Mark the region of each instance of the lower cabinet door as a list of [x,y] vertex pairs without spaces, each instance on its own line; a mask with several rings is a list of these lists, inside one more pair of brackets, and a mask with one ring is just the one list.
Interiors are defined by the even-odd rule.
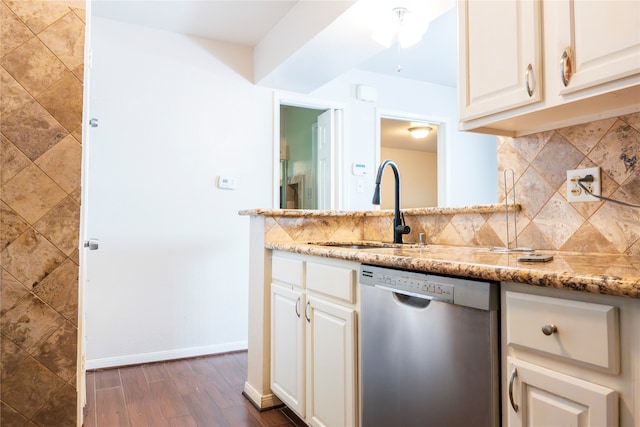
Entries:
[[587,427],[614,427],[618,425],[618,393],[611,389],[510,357],[507,357],[507,386],[506,395],[508,411],[508,427],[541,427],[564,426]]
[[305,320],[303,312],[305,305],[305,295],[300,289],[271,284],[271,388],[274,394],[279,398],[290,408],[303,417],[305,416],[305,390],[306,386],[305,377]]
[[331,303],[309,295],[307,305],[309,316],[307,328],[307,412],[306,421],[313,426],[334,427],[357,426],[356,395],[356,337],[355,322],[356,314],[354,309]]

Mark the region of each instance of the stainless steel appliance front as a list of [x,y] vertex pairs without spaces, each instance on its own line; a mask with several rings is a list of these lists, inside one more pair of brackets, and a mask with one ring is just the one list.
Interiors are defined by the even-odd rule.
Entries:
[[360,270],[360,282],[362,286],[361,320],[362,396],[362,427],[386,427],[390,426],[417,427],[498,426],[500,421],[499,388],[499,354],[498,323],[499,292],[497,283],[462,279],[363,265]]

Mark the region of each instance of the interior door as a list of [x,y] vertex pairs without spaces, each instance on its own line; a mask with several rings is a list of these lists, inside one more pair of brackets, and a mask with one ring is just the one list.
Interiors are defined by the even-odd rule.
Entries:
[[335,125],[334,124],[334,109],[329,109],[318,116],[317,125],[317,208],[321,210],[333,209],[334,191],[334,160],[333,162]]

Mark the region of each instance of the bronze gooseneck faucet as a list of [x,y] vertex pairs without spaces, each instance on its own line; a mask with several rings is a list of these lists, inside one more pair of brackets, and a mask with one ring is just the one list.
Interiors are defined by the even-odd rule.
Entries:
[[397,165],[391,160],[386,160],[379,166],[375,183],[375,188],[372,203],[375,205],[380,205],[380,185],[385,167],[388,165],[393,169],[395,180],[395,191],[394,214],[393,228],[394,232],[394,239],[393,243],[403,244],[402,235],[410,233],[410,227],[405,225],[403,216],[401,216],[400,207],[400,174]]

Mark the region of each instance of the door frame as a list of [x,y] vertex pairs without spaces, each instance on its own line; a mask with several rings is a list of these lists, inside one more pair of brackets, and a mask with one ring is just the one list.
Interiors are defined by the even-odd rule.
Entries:
[[92,12],[92,1],[85,1],[84,64],[83,81],[82,126],[81,182],[81,197],[78,242],[78,256],[79,260],[77,292],[78,303],[77,314],[77,325],[76,376],[76,426],[80,427],[84,425],[84,409],[87,403],[86,370],[86,345],[85,332],[84,293],[86,278],[86,268],[87,251],[84,247],[84,241],[88,239],[87,232],[88,204],[89,184],[88,186],[89,156],[88,144],[90,139],[89,132],[91,126],[89,125],[90,111],[89,93],[92,61],[91,34]]
[[[447,125],[446,118],[429,115],[425,115],[381,109],[376,109],[375,148],[375,155],[376,165],[379,165],[381,161],[381,121],[383,118],[396,120],[422,122],[434,124],[438,126],[437,139],[437,194],[438,206],[446,206],[447,197],[445,184],[447,159],[446,152],[446,141]],[[373,209],[381,209],[378,205]]]
[[330,101],[326,100],[288,93],[274,92],[273,103],[273,150],[272,209],[279,209],[280,201],[280,127],[280,106],[288,106],[320,110],[332,110],[334,114],[334,125],[332,171],[334,181],[332,191],[332,210],[342,209],[345,204],[344,173],[345,146],[344,140],[347,111],[345,104]]

